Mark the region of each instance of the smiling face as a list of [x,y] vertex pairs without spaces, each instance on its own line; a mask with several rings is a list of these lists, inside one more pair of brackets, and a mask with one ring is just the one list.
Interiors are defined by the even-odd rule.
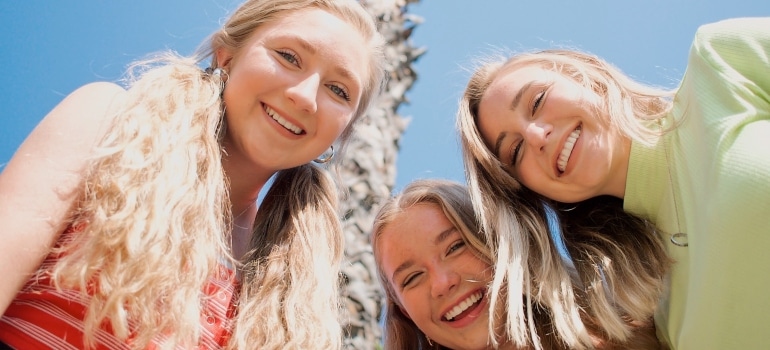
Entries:
[[357,29],[338,17],[320,9],[311,8],[292,12],[258,27],[242,47],[234,53],[222,48],[216,52],[217,63],[227,69],[229,77],[223,95],[227,125],[224,146],[229,156],[243,158],[268,173],[304,164],[318,157],[337,139],[350,122],[360,102],[364,83],[369,75],[369,47]]
[[397,298],[403,312],[433,341],[456,350],[487,349],[489,340],[488,305],[485,286],[492,280],[490,265],[478,257],[462,238],[461,234],[446,217],[438,205],[427,203],[421,203],[411,206],[398,214],[378,233],[376,246],[381,269]]
[[506,171],[528,188],[546,197],[563,202],[575,202],[606,194],[623,197],[630,145],[629,139],[620,135],[614,128],[608,128],[604,120],[601,98],[596,92],[557,72],[534,66],[504,68],[489,86],[479,105],[477,122],[481,135],[487,146],[506,167]]

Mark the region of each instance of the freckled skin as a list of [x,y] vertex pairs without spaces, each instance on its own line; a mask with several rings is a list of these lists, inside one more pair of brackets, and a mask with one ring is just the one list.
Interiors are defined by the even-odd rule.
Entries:
[[[383,269],[395,291],[404,311],[424,333],[437,343],[459,350],[488,349],[487,343],[489,338],[488,325],[488,304],[484,303],[475,318],[456,322],[466,324],[462,327],[453,327],[442,319],[443,315],[453,307],[464,300],[476,290],[483,290],[492,278],[490,266],[476,256],[472,250],[464,244],[460,234],[452,225],[438,206],[431,204],[417,204],[405,210],[383,229],[377,239]],[[413,262],[407,268],[393,275],[394,271],[408,261]],[[436,239],[443,232],[451,232],[446,238],[437,244]]]

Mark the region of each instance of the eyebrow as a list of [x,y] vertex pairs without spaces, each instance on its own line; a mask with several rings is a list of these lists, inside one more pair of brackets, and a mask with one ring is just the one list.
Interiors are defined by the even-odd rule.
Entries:
[[292,39],[296,40],[303,49],[310,52],[312,54],[316,54],[317,50],[315,46],[305,39],[301,37],[297,36],[292,36]]
[[502,158],[500,154],[499,155],[500,149],[504,140],[507,135],[507,132],[503,131],[498,136],[495,142],[494,148],[493,151],[494,155],[498,157],[498,158]]
[[[391,281],[395,282],[395,276],[414,265],[414,259],[410,259],[405,261],[397,267],[394,271],[391,276]],[[447,239],[451,234],[457,230],[454,226],[453,226],[443,231],[434,239],[434,245],[438,245]]]
[[530,88],[534,83],[534,81],[530,81],[522,86],[522,88],[518,91],[514,97],[510,106],[510,110],[514,110],[517,109],[525,92],[530,89]]
[[[522,86],[515,95],[509,107],[510,111],[515,111],[520,103],[525,93],[534,83],[534,81],[530,81]],[[498,136],[495,142],[493,150],[494,154],[499,158],[502,158],[499,152],[501,147],[504,140],[507,135],[507,133],[503,131]]]
[[[301,37],[297,36],[292,36],[292,39],[297,41],[300,46],[305,50],[314,55],[318,52],[316,47],[312,43],[305,39]],[[349,70],[342,66],[335,67],[335,72],[341,76],[345,79],[350,80],[354,82],[359,86],[361,84],[353,73]]]
[[434,242],[435,246],[440,244],[448,238],[448,237],[457,229],[453,226],[449,228],[440,233],[435,239]]

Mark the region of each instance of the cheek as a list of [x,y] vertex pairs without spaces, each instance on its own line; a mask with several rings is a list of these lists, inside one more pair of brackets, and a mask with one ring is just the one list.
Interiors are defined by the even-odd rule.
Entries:
[[402,312],[408,317],[414,321],[417,322],[425,318],[425,308],[426,302],[418,299],[416,294],[413,290],[412,293],[400,294],[402,293],[397,293],[397,297],[402,307]]
[[534,166],[530,166],[528,172],[523,172],[519,178],[520,181],[523,186],[544,197],[556,200],[560,200],[563,195],[562,188],[557,186],[557,182],[552,180],[544,173]]
[[522,185],[534,191],[538,192],[544,181],[547,177],[547,174],[544,174],[536,159],[529,154],[525,154],[521,161],[518,168],[518,174],[514,177],[520,181]]
[[478,281],[482,282],[487,283],[491,282],[492,278],[492,267],[472,253],[468,251],[464,259],[457,267],[457,271],[465,271],[466,274],[470,276],[474,276],[473,278]]
[[324,131],[335,139],[339,137],[352,121],[354,112],[350,111],[350,109],[332,105],[328,110],[327,117],[321,125],[326,131]]
[[480,258],[472,251],[470,247],[466,247],[461,256],[458,257],[451,262],[451,266],[447,266],[448,269],[459,274],[464,283],[470,282],[471,284],[484,283],[484,284],[489,283],[492,279],[492,266]]
[[222,96],[225,106],[230,109],[237,108],[240,106],[249,106],[253,104],[253,99],[247,97],[248,94],[252,94],[258,92],[260,86],[252,80],[246,79],[244,75],[249,75],[242,70],[237,70],[232,73],[225,86]]

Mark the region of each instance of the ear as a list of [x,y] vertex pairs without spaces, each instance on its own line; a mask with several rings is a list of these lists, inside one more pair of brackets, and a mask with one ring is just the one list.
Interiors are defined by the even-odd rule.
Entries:
[[217,61],[216,67],[224,68],[228,68],[228,66],[233,57],[232,53],[228,50],[222,47],[221,47],[216,50],[215,55],[216,63]]

